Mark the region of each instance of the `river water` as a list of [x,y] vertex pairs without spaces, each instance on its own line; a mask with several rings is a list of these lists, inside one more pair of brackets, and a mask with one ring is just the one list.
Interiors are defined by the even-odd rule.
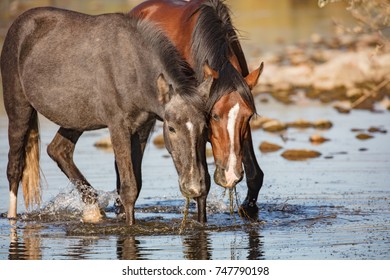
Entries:
[[[386,112],[378,113],[357,110],[342,116],[331,105],[303,99],[292,105],[284,105],[267,96],[268,103],[256,98],[258,114],[288,122],[300,119],[314,120],[327,119],[335,125],[325,132],[312,129],[289,129],[284,137],[259,130],[252,131],[257,159],[265,173],[265,181],[259,197],[260,222],[250,224],[240,219],[236,212],[231,213],[228,196],[223,189],[213,183],[208,200],[208,223],[204,228],[194,221],[195,205],[191,204],[190,213],[185,230],[179,234],[185,203],[179,191],[176,172],[166,150],[157,149],[151,142],[146,149],[143,170],[143,188],[136,205],[137,226],[129,228],[116,220],[112,207],[115,196],[115,178],[112,153],[94,147],[95,142],[108,135],[107,129],[83,134],[76,147],[75,162],[100,194],[100,203],[106,208],[107,219],[99,225],[82,224],[79,214],[83,207],[75,189],[44,151],[59,127],[40,117],[41,147],[41,168],[45,178],[42,207],[27,212],[20,197],[18,206],[20,217],[15,225],[4,218],[8,207],[8,183],[6,179],[6,169],[8,148],[7,135],[7,120],[2,103],[0,107],[0,252],[0,259],[256,259],[390,259],[390,137],[388,133],[374,133],[374,138],[364,141],[356,139],[355,127],[365,130],[373,126],[390,130],[390,114]],[[329,36],[332,28],[331,17],[338,17],[350,21],[342,6],[333,6],[328,10],[319,10],[313,1],[275,1],[228,1],[233,11],[236,24],[246,38],[243,45],[251,61],[256,53],[278,47],[282,37],[286,43],[306,39],[314,32]],[[2,1],[2,10],[15,2],[20,6],[11,8],[11,14],[36,5],[55,5],[85,12],[94,13],[128,10],[140,1],[111,1],[74,1]],[[314,149],[322,153],[321,157],[306,161],[288,161],[280,156],[281,152],[262,154],[257,148],[263,140],[279,144],[285,149],[296,148]],[[308,141],[309,135],[321,133],[331,140],[319,146],[314,146]],[[246,192],[245,181],[238,184],[235,205],[244,199]],[[1,14],[1,28],[5,28],[12,16]],[[215,167],[210,157],[209,170],[212,175]],[[159,124],[152,138],[162,130]]]

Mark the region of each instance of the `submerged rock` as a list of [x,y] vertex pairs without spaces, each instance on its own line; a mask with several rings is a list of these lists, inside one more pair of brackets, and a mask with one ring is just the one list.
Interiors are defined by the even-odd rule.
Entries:
[[108,150],[112,150],[112,144],[110,136],[103,138],[99,140],[96,142],[95,142],[94,146],[100,149]]
[[165,143],[163,134],[159,134],[161,135],[157,135],[153,140],[153,144],[159,149],[161,149],[165,148]]
[[274,120],[266,117],[253,117],[250,121],[250,126],[252,130],[258,129],[262,128],[263,124],[267,122]]
[[346,114],[350,113],[351,109],[352,109],[350,104],[339,103],[339,104],[334,105],[334,107],[339,113]]
[[206,150],[206,157],[213,157],[213,153],[212,148],[207,147]]
[[308,121],[303,119],[298,119],[300,120],[297,120],[293,122],[286,124],[289,126],[287,127],[300,128],[308,128],[312,127],[312,123]]
[[269,132],[279,132],[285,130],[287,127],[287,125],[277,120],[272,120],[263,124],[263,130]]
[[304,149],[300,150],[296,149],[298,150],[287,150],[281,154],[281,156],[288,160],[295,161],[306,160],[312,158],[316,158],[321,156],[321,153],[318,152],[313,150],[308,150]]
[[379,133],[386,134],[387,132],[388,131],[380,127],[370,127],[368,130],[368,132],[373,133]]
[[317,134],[313,135],[309,138],[309,139],[311,143],[316,144],[321,144],[325,142],[330,141],[330,139],[329,139]]
[[333,125],[331,121],[325,120],[319,120],[313,123],[314,128],[319,129],[330,129]]
[[367,140],[372,138],[375,137],[369,134],[363,133],[358,133],[360,134],[356,135],[356,138],[360,140]]
[[266,153],[275,152],[283,148],[282,147],[282,146],[265,141],[264,141],[260,144],[259,148],[261,152]]

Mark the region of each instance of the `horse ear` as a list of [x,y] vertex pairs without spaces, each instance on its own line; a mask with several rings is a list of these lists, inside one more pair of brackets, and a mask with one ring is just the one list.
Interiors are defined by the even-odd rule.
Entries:
[[213,78],[210,76],[205,80],[198,86],[198,90],[199,94],[201,97],[205,102],[209,99],[210,91],[213,82]]
[[251,90],[252,89],[255,87],[262,72],[263,71],[264,63],[262,62],[260,66],[255,70],[248,74],[245,78],[246,82]]
[[203,66],[204,74],[204,79],[202,83],[198,86],[198,89],[200,96],[204,99],[202,100],[207,101],[209,97],[211,87],[214,80],[219,78],[219,76],[218,72],[213,69],[209,66],[208,62],[206,61]]
[[171,87],[166,80],[163,74],[160,74],[157,80],[158,95],[158,99],[161,104],[165,104],[168,103],[171,97],[170,95]]
[[210,77],[212,77],[214,79],[218,79],[219,77],[219,73],[210,67],[207,60],[206,61],[203,66],[204,76],[204,80],[206,80]]

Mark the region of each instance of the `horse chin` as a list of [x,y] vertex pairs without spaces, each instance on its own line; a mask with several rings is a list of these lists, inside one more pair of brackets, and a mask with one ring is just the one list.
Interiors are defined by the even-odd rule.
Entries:
[[233,182],[228,182],[225,174],[225,170],[219,166],[217,164],[214,174],[214,179],[215,183],[225,188],[230,189],[235,187],[240,180],[241,182],[242,176],[240,179]]
[[205,192],[203,191],[200,185],[192,184],[181,184],[180,186],[180,190],[182,194],[184,197],[192,199],[197,198],[203,196]]

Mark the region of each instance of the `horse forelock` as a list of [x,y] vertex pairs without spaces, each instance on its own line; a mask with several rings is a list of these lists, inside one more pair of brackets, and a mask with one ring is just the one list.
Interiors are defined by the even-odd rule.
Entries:
[[219,79],[215,80],[211,88],[211,93],[210,97],[207,103],[207,112],[209,115],[211,111],[216,102],[223,96],[231,93],[234,91],[238,92],[244,101],[251,110],[256,114],[256,109],[252,93],[247,84],[240,73],[228,62],[220,69]]
[[169,77],[173,87],[176,89],[180,96],[182,98],[188,103],[193,106],[199,111],[204,114],[206,114],[206,106],[198,93],[196,88],[198,83],[194,71],[181,55],[169,39],[163,33],[160,28],[148,21],[137,18],[131,18],[132,24],[138,31],[148,46],[150,46],[160,60],[161,63],[166,73]]

